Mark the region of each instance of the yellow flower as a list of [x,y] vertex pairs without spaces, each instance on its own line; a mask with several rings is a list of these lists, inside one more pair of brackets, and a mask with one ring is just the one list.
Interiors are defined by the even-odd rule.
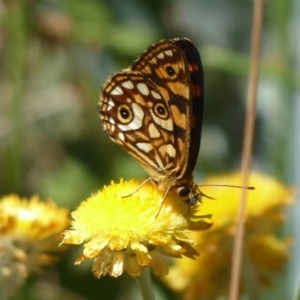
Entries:
[[[201,234],[192,232],[191,236],[197,243],[196,249],[202,253],[195,263],[184,259],[174,261],[174,267],[170,270],[170,274],[165,278],[165,282],[174,290],[182,294],[183,299],[214,299],[228,294],[229,281],[231,269],[232,249],[241,190],[233,188],[219,187],[202,187],[201,191],[217,200],[204,199],[201,209],[201,213],[211,212],[213,225],[210,230]],[[274,233],[285,222],[284,209],[293,202],[294,190],[287,188],[274,179],[260,174],[252,174],[249,185],[256,189],[248,192],[248,202],[245,220],[245,245],[243,261],[243,279],[248,280],[241,286],[242,290],[247,286],[264,286],[272,284],[271,273],[281,271],[288,259],[288,252],[291,241],[289,238],[278,238]],[[212,177],[205,181],[202,185],[218,184],[241,185],[242,181],[240,173],[230,175]]]
[[[78,244],[84,243],[84,249],[81,255],[76,259],[76,265],[87,259],[93,259],[93,271],[96,277],[108,274],[115,277],[120,276],[124,270],[133,277],[140,276],[143,267],[150,267],[155,275],[161,277],[167,274],[169,269],[167,256],[178,257],[184,256],[192,258],[198,254],[193,247],[194,241],[185,235],[190,229],[203,231],[212,225],[203,220],[210,216],[199,216],[197,207],[191,209],[190,215],[188,211],[188,204],[181,201],[175,193],[170,192],[162,206],[163,194],[159,192],[153,183],[149,182],[136,192],[140,182],[133,180],[125,183],[122,179],[119,184],[113,183],[83,202],[73,214],[72,228],[64,233],[63,243]],[[129,197],[123,197],[133,192]]]
[[21,285],[29,273],[39,271],[42,266],[49,264],[56,258],[47,252],[59,251],[59,239],[61,232],[69,225],[68,211],[57,207],[52,201],[41,202],[37,196],[27,199],[22,199],[16,195],[9,195],[0,199],[0,286],[1,292],[8,296],[12,295],[16,288]]

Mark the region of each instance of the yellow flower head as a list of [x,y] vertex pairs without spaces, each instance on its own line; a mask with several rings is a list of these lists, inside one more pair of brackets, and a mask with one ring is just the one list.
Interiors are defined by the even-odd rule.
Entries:
[[5,292],[8,296],[12,294],[15,288],[21,284],[29,273],[37,271],[44,265],[50,264],[54,259],[53,255],[48,253],[59,250],[59,239],[61,232],[69,225],[68,211],[57,207],[52,201],[41,202],[37,195],[29,199],[22,199],[15,195],[10,195],[0,199],[0,272],[1,292]]
[[[93,259],[93,271],[96,277],[108,274],[115,277],[120,276],[124,270],[132,276],[135,277],[140,275],[143,267],[150,266],[154,274],[161,277],[167,274],[169,269],[166,256],[179,257],[185,256],[191,258],[198,254],[193,247],[194,241],[185,235],[190,230],[203,230],[208,228],[212,225],[203,220],[210,216],[199,216],[197,207],[193,208],[189,215],[187,203],[183,203],[172,190],[161,208],[163,196],[152,183],[145,184],[140,190],[136,191],[140,183],[134,180],[127,182],[121,180],[119,184],[112,183],[108,186],[82,203],[72,214],[72,228],[64,233],[63,243],[78,244],[84,243],[84,249],[81,255],[76,259],[76,265],[87,259]],[[129,197],[123,197],[133,193]]]
[[[200,208],[202,213],[211,212],[213,225],[210,230],[201,234],[195,233],[190,234],[197,243],[196,249],[201,251],[200,257],[193,263],[185,259],[174,261],[174,267],[170,270],[170,274],[165,278],[165,282],[173,289],[182,293],[183,299],[193,299],[204,298],[215,299],[228,293],[233,245],[236,227],[236,222],[241,192],[240,189],[222,187],[202,187],[203,192],[217,200],[205,200]],[[289,238],[278,238],[275,234],[277,230],[285,221],[284,210],[293,201],[294,191],[284,186],[274,179],[260,174],[252,174],[249,184],[256,189],[248,192],[247,208],[245,219],[245,245],[243,261],[243,277],[246,281],[244,286],[265,286],[271,284],[272,273],[281,271],[288,259],[289,246],[291,242]],[[218,184],[241,185],[242,181],[240,173],[230,175],[210,177],[202,185]]]

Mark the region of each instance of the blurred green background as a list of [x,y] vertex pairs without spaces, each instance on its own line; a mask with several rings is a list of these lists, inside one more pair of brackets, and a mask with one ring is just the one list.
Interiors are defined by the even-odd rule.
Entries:
[[[186,36],[194,42],[201,54],[205,75],[205,108],[201,147],[195,175],[198,182],[206,176],[238,169],[241,159],[248,73],[253,1],[228,0],[218,1],[196,0],[111,1],[91,0],[29,0],[25,1],[9,0],[0,0],[0,196],[15,192],[25,197],[37,193],[43,198],[51,198],[60,205],[74,209],[91,194],[113,180],[148,177],[146,173],[135,160],[113,143],[103,131],[96,107],[101,87],[109,75],[129,66],[147,47],[161,39]],[[298,156],[300,149],[299,125],[300,105],[300,5],[298,0],[274,0],[266,2],[265,7],[260,80],[257,111],[256,133],[253,154],[253,168],[271,175],[290,185],[300,185],[300,164]],[[117,279],[106,277],[96,281],[91,272],[91,267],[88,263],[74,267],[73,262],[81,247],[64,254],[61,261],[40,276],[32,277],[15,299],[140,299],[134,280],[124,275]],[[299,274],[300,241],[296,236],[291,264],[273,292],[269,290],[268,299],[291,299],[296,290]],[[298,207],[291,213],[288,231],[296,235],[300,225],[297,216],[300,212]],[[161,299],[176,299],[160,286]]]

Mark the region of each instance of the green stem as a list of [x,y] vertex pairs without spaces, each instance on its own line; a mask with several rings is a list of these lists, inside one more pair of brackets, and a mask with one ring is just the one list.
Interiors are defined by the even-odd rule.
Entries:
[[26,64],[26,53],[27,49],[26,44],[27,29],[26,18],[26,11],[24,3],[24,0],[14,1],[13,5],[7,5],[7,9],[0,25],[4,27],[8,38],[4,48],[4,53],[5,57],[4,64],[4,69],[3,73],[5,77],[5,81],[9,82],[8,86],[12,86],[11,94],[11,98],[8,103],[9,107],[7,110],[9,118],[11,122],[11,132],[9,138],[7,138],[10,142],[5,153],[3,161],[5,162],[4,168],[5,172],[4,181],[3,188],[5,192],[16,192],[20,190],[22,169],[22,151],[23,147],[22,143],[23,131],[25,130],[23,125],[22,106],[25,105],[24,92],[24,80]]
[[144,267],[140,276],[136,278],[137,280],[137,282],[140,288],[143,300],[155,300],[152,283],[150,275],[150,271],[149,267]]

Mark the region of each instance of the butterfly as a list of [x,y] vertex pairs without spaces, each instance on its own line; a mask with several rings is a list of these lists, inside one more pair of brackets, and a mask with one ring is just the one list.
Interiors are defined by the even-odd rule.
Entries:
[[113,75],[104,83],[98,109],[104,125],[104,129],[113,141],[138,160],[151,177],[147,181],[151,179],[164,194],[164,200],[171,189],[175,189],[178,195],[192,207],[201,200],[203,194],[193,180],[193,172],[197,159],[200,146],[204,98],[204,78],[201,58],[194,44],[188,38],[176,38],[168,40],[162,40],[151,46],[127,69]]

